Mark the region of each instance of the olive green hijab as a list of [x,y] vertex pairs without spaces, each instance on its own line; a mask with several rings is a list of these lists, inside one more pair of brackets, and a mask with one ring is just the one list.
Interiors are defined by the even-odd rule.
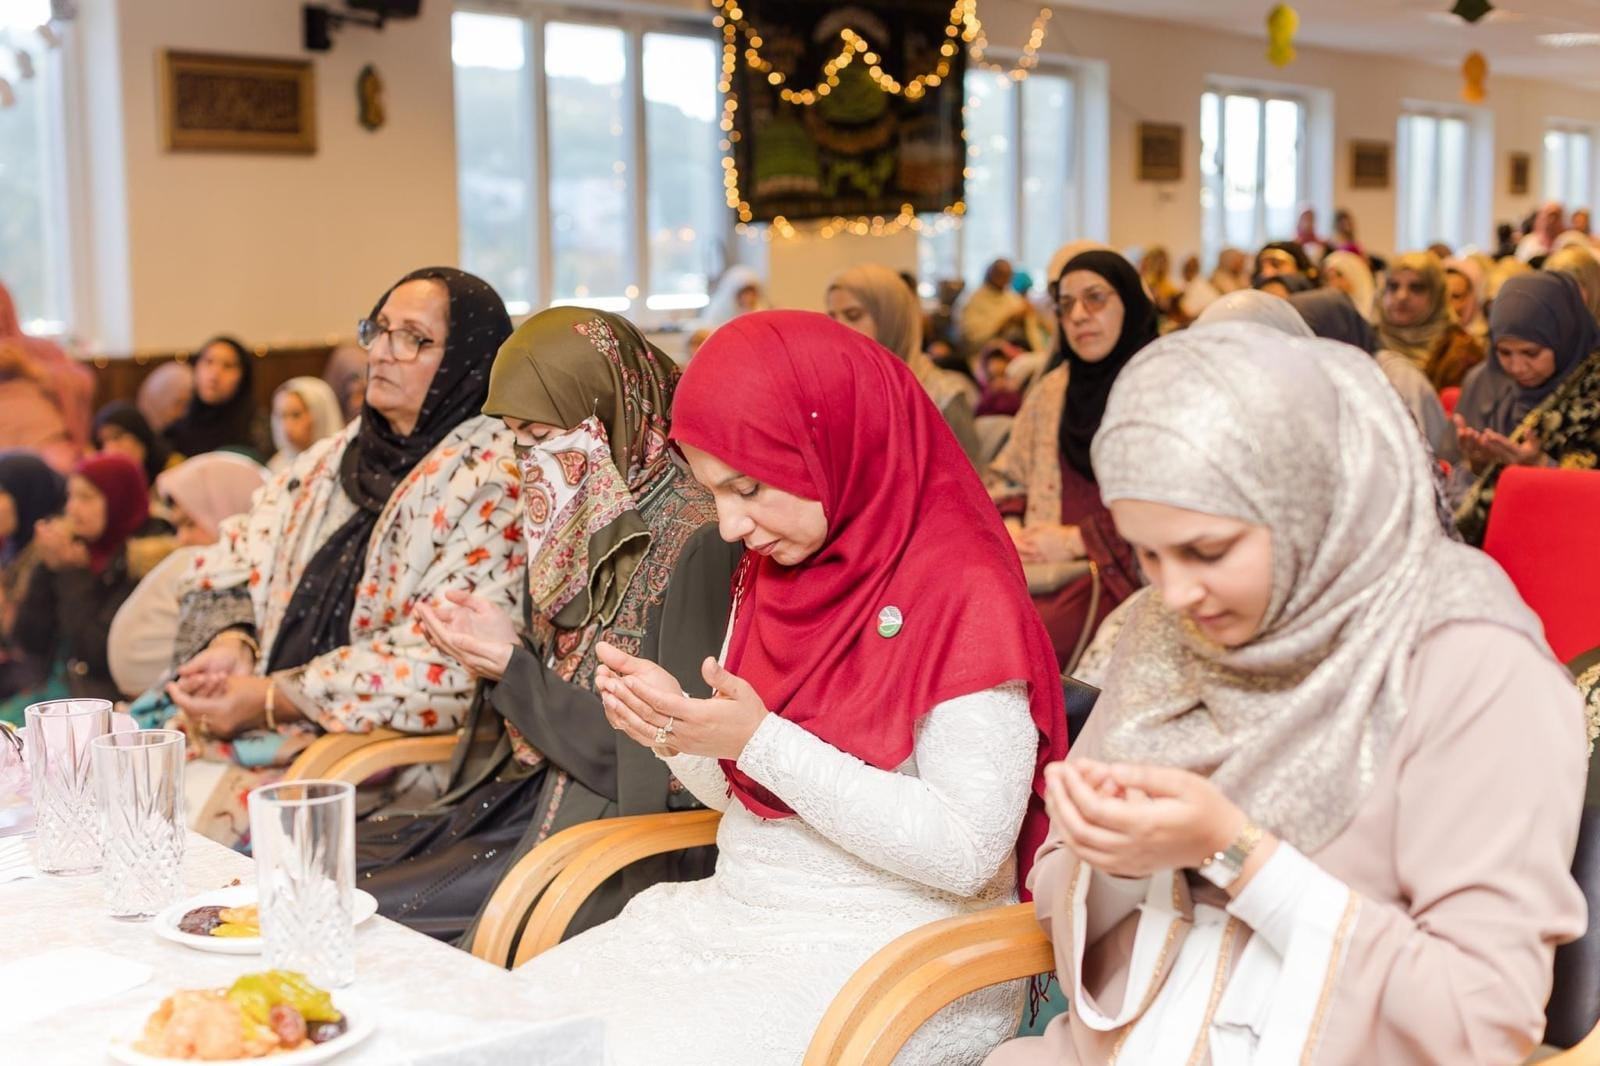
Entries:
[[670,407],[679,372],[673,363],[628,321],[607,312],[560,306],[531,317],[501,346],[491,371],[484,415],[558,426],[567,431],[532,449],[519,449],[529,536],[541,538],[530,550],[530,593],[535,609],[564,631],[610,622],[650,544],[650,533],[636,506],[661,475],[671,469],[667,447]]

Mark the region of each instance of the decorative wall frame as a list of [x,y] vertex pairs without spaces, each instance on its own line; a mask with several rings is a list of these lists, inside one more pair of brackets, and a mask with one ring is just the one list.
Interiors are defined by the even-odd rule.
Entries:
[[165,50],[161,53],[160,93],[165,146],[168,151],[210,151],[313,154],[316,150],[315,85],[312,63],[305,61]]
[[1391,185],[1392,146],[1390,142],[1370,140],[1352,140],[1350,144],[1350,184],[1352,188],[1367,189],[1388,189]]
[[1531,157],[1529,153],[1521,152],[1510,152],[1508,156],[1508,193],[1512,196],[1524,196],[1528,194],[1531,186]]
[[1140,122],[1137,129],[1138,147],[1138,179],[1142,181],[1163,182],[1181,181],[1183,174],[1183,149],[1184,129],[1181,124]]

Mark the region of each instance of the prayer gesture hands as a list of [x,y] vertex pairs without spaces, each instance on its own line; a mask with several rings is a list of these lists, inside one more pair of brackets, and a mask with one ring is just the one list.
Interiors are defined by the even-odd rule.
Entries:
[[515,625],[507,615],[482,598],[460,590],[450,590],[445,593],[446,603],[436,607],[423,602],[416,605],[415,612],[422,624],[425,637],[437,649],[456,660],[476,677],[496,682],[504,675],[518,641]]
[[677,680],[660,665],[628,654],[603,641],[596,647],[601,664],[595,680],[609,722],[634,740],[666,756],[681,753],[736,761],[769,711],[750,684],[732,674],[709,656],[702,665],[702,676],[715,693],[711,699],[694,699],[683,695]]
[[1541,439],[1531,431],[1518,441],[1490,430],[1475,430],[1468,426],[1460,415],[1455,415],[1454,420],[1462,456],[1474,473],[1480,474],[1495,464],[1537,466],[1547,465],[1548,460],[1543,451]]
[[87,547],[73,535],[69,526],[64,518],[56,517],[35,523],[34,545],[41,561],[52,571],[87,567],[90,561]]
[[[1208,779],[1191,772],[1167,767],[1106,763],[1085,759],[1054,763],[1046,768],[1046,804],[1053,824],[1080,858],[1101,872],[1121,877],[1143,877],[1164,869],[1196,868],[1234,841],[1247,821],[1245,814]],[[1270,850],[1270,838],[1255,849],[1245,872],[1249,875]],[[1249,878],[1242,876],[1230,890],[1235,895]]]

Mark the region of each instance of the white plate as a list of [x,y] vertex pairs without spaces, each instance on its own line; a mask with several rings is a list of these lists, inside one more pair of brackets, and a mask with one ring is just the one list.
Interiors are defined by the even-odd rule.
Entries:
[[[160,913],[153,922],[153,930],[161,937],[198,950],[235,955],[260,954],[262,950],[262,938],[236,938],[191,934],[181,930],[178,925],[184,915],[195,908],[205,906],[239,907],[257,902],[257,891],[254,885],[239,885],[202,893],[175,904]],[[353,920],[358,926],[377,913],[378,903],[370,893],[356,889],[353,898]],[[281,1061],[275,1056],[273,1062]]]
[[[206,1066],[260,1066],[264,1063],[274,1066],[309,1066],[327,1061],[355,1046],[372,1034],[376,1027],[373,1010],[356,996],[334,992],[335,1006],[349,1018],[349,1029],[340,1037],[322,1044],[290,1052],[277,1053],[257,1058],[209,1061]],[[114,1060],[127,1066],[171,1066],[176,1063],[192,1063],[200,1060],[164,1058],[149,1055],[133,1050],[134,1039],[113,1040],[108,1052]]]

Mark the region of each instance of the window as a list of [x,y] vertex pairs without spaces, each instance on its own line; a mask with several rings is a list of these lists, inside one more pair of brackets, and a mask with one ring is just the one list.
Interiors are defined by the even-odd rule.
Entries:
[[691,310],[705,305],[707,281],[723,264],[730,227],[722,197],[716,85],[720,57],[714,40],[699,29],[664,27],[616,16],[601,24],[533,14],[529,18],[459,10],[453,17],[462,265],[491,281],[518,315],[552,303],[577,303],[620,312]]
[[[50,0],[13,0],[0,6],[0,75],[10,83],[16,98],[13,106],[0,108],[0,223],[0,278],[12,292],[27,332],[58,335],[66,333],[70,317],[67,213],[60,52],[45,48],[35,29],[50,19]],[[34,74],[27,78],[15,57],[19,49],[26,53]]]
[[1079,200],[1075,142],[1076,85],[1070,71],[1040,67],[1019,83],[1001,72],[970,70],[965,74],[965,123],[968,159],[965,198],[967,212],[959,227],[950,226],[937,216],[924,216],[924,234],[919,245],[919,270],[928,296],[936,279],[960,276],[972,287],[979,283],[988,264],[997,258],[1007,258],[1041,284],[1050,256],[1059,245],[1079,232]]
[[1201,202],[1203,218],[1203,261],[1211,263],[1225,246],[1253,250],[1269,242],[1294,237],[1299,206],[1308,199],[1305,154],[1306,107],[1300,99],[1272,94],[1220,89],[1205,92],[1202,97],[1201,132]]
[[1432,112],[1411,112],[1402,115],[1399,122],[1399,178],[1398,223],[1399,251],[1423,249],[1439,241],[1455,249],[1465,246],[1472,240],[1469,187],[1471,176],[1471,130],[1467,119],[1460,115]]
[[1592,206],[1594,197],[1593,170],[1594,148],[1594,134],[1586,129],[1575,127],[1551,127],[1545,132],[1543,160],[1543,192],[1545,200],[1558,202],[1570,209]]

